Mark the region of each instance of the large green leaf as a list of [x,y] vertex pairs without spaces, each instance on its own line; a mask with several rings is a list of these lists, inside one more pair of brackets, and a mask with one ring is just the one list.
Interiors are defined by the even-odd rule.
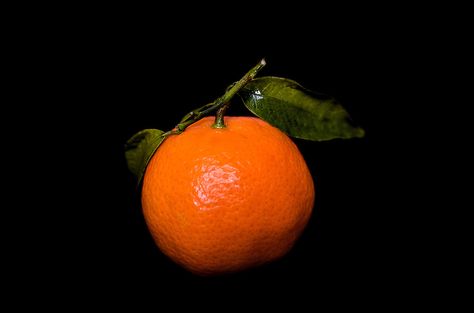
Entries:
[[125,154],[129,170],[137,177],[139,183],[140,183],[148,163],[155,152],[164,139],[162,135],[163,131],[155,129],[146,129],[139,132],[130,138],[127,142],[125,146]]
[[348,114],[343,107],[330,97],[312,92],[304,88],[296,82],[288,79],[276,77],[260,77],[249,82],[238,92],[245,105],[251,112],[293,137],[317,141],[329,140],[337,138],[343,138],[364,137],[364,129],[355,127],[350,123],[350,119]]

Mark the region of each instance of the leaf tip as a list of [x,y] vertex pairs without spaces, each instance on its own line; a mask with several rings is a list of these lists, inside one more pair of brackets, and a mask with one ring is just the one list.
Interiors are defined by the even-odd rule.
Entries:
[[357,138],[361,138],[365,137],[365,130],[359,127],[359,128],[356,129],[356,136]]
[[139,183],[151,158],[165,138],[162,135],[163,131],[156,129],[144,129],[131,137],[125,144],[125,158],[129,169],[137,178]]

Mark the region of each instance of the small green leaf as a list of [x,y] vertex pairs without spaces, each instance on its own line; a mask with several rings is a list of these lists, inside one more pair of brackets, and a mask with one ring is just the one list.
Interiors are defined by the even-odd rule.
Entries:
[[364,137],[364,129],[351,126],[349,115],[342,106],[337,103],[334,99],[324,95],[312,92],[304,88],[296,82],[288,79],[276,77],[261,77],[248,82],[239,93],[246,107],[254,114],[293,137],[310,140],[318,141],[329,140],[337,138],[343,138]]
[[137,177],[139,185],[148,163],[155,152],[164,139],[162,135],[163,131],[155,129],[145,129],[132,136],[127,142],[125,146],[125,155],[129,169]]

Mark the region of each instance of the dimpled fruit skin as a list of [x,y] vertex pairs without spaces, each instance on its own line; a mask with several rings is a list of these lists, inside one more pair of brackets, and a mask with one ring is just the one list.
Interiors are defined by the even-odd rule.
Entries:
[[303,158],[295,144],[281,131],[258,118],[246,117],[225,117],[226,128],[218,129],[211,128],[215,118],[207,117],[190,126],[181,134],[171,136],[164,141],[150,161],[145,174],[142,193],[142,204],[144,216],[153,238],[162,251],[178,264],[199,275],[213,275],[238,271],[265,263],[279,258],[289,251],[309,220],[314,202],[314,187],[311,175]]

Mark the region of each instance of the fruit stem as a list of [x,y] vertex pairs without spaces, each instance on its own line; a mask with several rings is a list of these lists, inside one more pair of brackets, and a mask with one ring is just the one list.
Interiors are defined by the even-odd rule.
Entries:
[[257,74],[266,64],[265,58],[263,59],[240,79],[240,80],[235,83],[227,90],[223,96],[216,100],[219,108],[217,112],[215,123],[211,126],[214,128],[225,128],[224,119],[224,114],[229,105],[230,101],[240,89],[242,89],[248,82],[254,78]]
[[229,86],[223,96],[220,97],[213,102],[207,104],[186,114],[176,126],[175,129],[166,132],[162,134],[162,137],[168,137],[169,135],[180,134],[190,125],[196,122],[206,115],[216,110],[217,110],[216,116],[216,120],[212,127],[215,128],[225,128],[224,119],[224,114],[230,103],[230,101],[241,88],[247,83],[254,78],[257,74],[266,64],[265,60],[263,59],[248,72],[238,81]]
[[221,128],[225,128],[224,117],[225,112],[229,106],[230,103],[228,102],[219,108],[216,114],[216,118],[214,124],[210,127],[219,129]]

